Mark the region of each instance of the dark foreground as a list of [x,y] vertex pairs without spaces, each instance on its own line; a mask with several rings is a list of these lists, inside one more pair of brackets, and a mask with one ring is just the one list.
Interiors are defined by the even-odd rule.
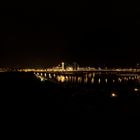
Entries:
[[33,73],[19,73],[13,72],[15,73],[0,73],[0,87],[1,113],[4,119],[8,120],[13,119],[23,121],[27,121],[58,120],[84,120],[82,119],[89,120],[121,120],[139,118],[140,114],[140,101],[139,92],[133,93],[132,87],[134,86],[131,82],[127,85],[122,85],[122,87],[116,87],[118,94],[117,92],[118,97],[111,97],[112,87],[107,87],[101,86],[93,89],[91,88],[83,88],[85,87],[80,88],[74,87],[75,88],[69,87],[69,88],[49,82],[49,81],[42,82],[33,75]]

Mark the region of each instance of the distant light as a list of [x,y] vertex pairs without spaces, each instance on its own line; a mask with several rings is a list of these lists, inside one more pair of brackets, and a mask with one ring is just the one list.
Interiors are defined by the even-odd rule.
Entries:
[[49,72],[49,77],[51,80],[52,77],[50,73]]
[[60,80],[61,82],[65,82],[65,77],[64,76],[60,76]]
[[98,82],[100,85],[101,80],[99,77]]
[[135,90],[136,92],[140,90],[138,88],[134,88],[134,92]]
[[91,81],[91,83],[94,83],[94,78],[92,78]]
[[72,67],[68,67],[67,70],[69,71],[73,71],[73,68]]
[[113,92],[111,93],[111,97],[117,97],[117,94]]

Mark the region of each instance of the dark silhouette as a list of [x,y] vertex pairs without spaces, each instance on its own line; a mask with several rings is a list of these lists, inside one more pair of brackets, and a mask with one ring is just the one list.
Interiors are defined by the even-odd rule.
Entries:
[[[39,119],[53,119],[57,120],[74,119],[90,119],[94,120],[98,119],[102,120],[123,119],[130,119],[133,117],[138,117],[140,112],[140,101],[139,94],[133,94],[129,89],[137,83],[128,82],[127,84],[117,85],[114,87],[110,86],[106,87],[102,85],[94,87],[94,89],[89,86],[74,87],[70,86],[64,86],[48,81],[41,82],[39,79],[37,79],[33,73],[15,72],[6,72],[4,73],[0,73],[1,101],[2,105],[2,115],[7,118],[10,117],[21,119],[26,118],[30,118],[38,120]],[[118,97],[114,98],[110,96],[112,91],[117,92]]]

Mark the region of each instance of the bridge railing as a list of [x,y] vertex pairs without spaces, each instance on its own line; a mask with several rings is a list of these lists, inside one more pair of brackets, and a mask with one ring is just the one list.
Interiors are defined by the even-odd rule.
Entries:
[[23,69],[18,71],[31,72],[31,71],[34,72],[71,72],[69,71],[74,72],[80,72],[84,71],[91,72],[89,71],[93,72],[91,71],[98,72],[140,72],[140,69],[131,69],[133,68],[125,69],[103,69],[89,68],[80,68],[76,70],[60,69],[51,68],[47,69]]

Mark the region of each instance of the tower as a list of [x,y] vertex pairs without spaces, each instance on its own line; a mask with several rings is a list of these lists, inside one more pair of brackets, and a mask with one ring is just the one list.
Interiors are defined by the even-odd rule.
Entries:
[[62,70],[66,69],[65,68],[65,65],[63,61],[62,63]]

